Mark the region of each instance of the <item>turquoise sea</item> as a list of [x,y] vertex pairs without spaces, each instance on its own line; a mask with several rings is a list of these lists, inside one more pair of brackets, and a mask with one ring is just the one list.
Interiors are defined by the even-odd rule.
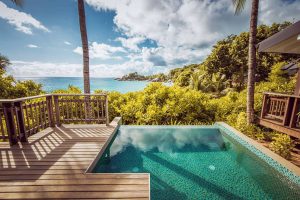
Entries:
[[[123,93],[134,91],[136,91],[144,89],[150,82],[146,81],[118,81],[113,79],[115,78],[91,78],[91,93],[95,90],[100,89],[107,91],[117,91]],[[61,89],[67,89],[69,85],[75,86],[81,88],[79,89],[83,90],[83,78],[81,77],[18,77],[17,80],[32,80],[43,85],[43,89],[47,92],[50,92],[54,90]]]

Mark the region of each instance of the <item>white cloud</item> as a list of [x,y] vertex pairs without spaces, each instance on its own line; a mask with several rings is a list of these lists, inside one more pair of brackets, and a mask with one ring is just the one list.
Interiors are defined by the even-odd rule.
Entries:
[[[86,2],[96,10],[113,10],[116,14],[114,18],[114,22],[118,30],[126,36],[115,39],[121,42],[123,47],[129,49],[128,57],[132,60],[136,60],[144,63],[149,66],[162,66],[166,65],[169,68],[179,67],[186,64],[201,62],[209,53],[212,46],[215,42],[231,34],[237,34],[243,31],[247,31],[249,27],[251,1],[247,1],[244,11],[238,16],[234,15],[234,8],[231,0],[220,0],[216,1],[206,0],[122,0],[86,0]],[[260,1],[259,23],[263,23],[270,24],[274,22],[281,22],[287,20],[300,19],[300,0],[295,0],[291,2],[280,0],[272,0],[272,2],[265,0]],[[154,40],[158,47],[150,48],[139,48],[138,44],[146,39]],[[135,71],[139,71],[138,65]]]
[[[217,40],[233,32],[241,29],[247,27],[246,24],[241,23],[245,18],[244,14],[241,16],[234,16],[232,4],[230,0],[220,0],[216,1],[206,0],[201,1],[197,0],[162,0],[138,0],[124,1],[112,0],[108,1],[96,0],[87,0],[87,3],[99,10],[102,9],[110,9],[115,11],[116,15],[114,21],[120,31],[121,31],[130,37],[141,36],[156,41],[159,46],[167,47],[184,46],[188,47],[203,46],[209,45],[213,43]],[[230,22],[237,23],[239,27],[235,26],[233,27],[229,26]]]
[[[126,53],[125,49],[121,47],[110,46],[110,45],[102,43],[92,42],[89,46],[89,54],[90,58],[95,59],[93,58],[98,58],[103,60],[108,59],[114,58],[121,59],[121,58],[122,57],[114,55],[117,53]],[[72,51],[75,53],[82,55],[82,47],[77,47]]]
[[47,28],[40,22],[29,14],[22,12],[18,11],[18,10],[7,7],[3,2],[0,2],[0,18],[2,18],[7,21],[8,21],[8,23],[14,26],[16,30],[20,31],[26,34],[33,34],[32,32],[32,28],[34,28],[45,31],[45,32],[49,32],[51,31]]
[[[18,77],[75,77],[73,76],[82,77],[82,67],[83,69],[82,63],[47,63],[35,61],[31,62],[23,61],[11,61],[12,64],[7,68],[7,72],[12,75]],[[91,76],[96,77],[120,77],[125,74],[136,71],[137,67],[138,67],[140,73],[147,74],[151,74],[159,72],[167,72],[167,68],[163,67],[153,67],[150,62],[136,61],[131,60],[120,64],[106,64],[90,65],[90,72]]]
[[[233,8],[231,0],[220,0],[216,1],[206,0],[109,0],[86,0],[87,3],[98,10],[108,9],[116,12],[114,23],[123,36],[115,39],[121,43],[122,47],[114,46],[102,43],[93,42],[89,45],[90,57],[103,60],[112,59],[119,59],[122,57],[127,57],[122,64],[106,64],[90,65],[90,69],[91,75],[101,77],[110,77],[121,76],[130,72],[136,71],[142,74],[149,74],[165,72],[172,68],[181,66],[192,63],[199,63],[209,54],[211,47],[216,41],[225,37],[231,34],[237,34],[242,31],[247,31],[249,27],[249,23],[250,1],[248,1],[244,11],[238,16],[234,15]],[[82,63],[77,63],[73,64],[69,63],[48,63],[34,62],[12,61],[13,64],[9,67],[8,71],[12,74],[18,76],[52,76],[82,76]],[[287,20],[300,20],[300,5],[298,0],[283,3],[283,0],[272,0],[272,2],[265,0],[260,1],[259,23],[265,23],[270,24],[274,22],[281,22]],[[150,47],[143,47],[143,42],[148,40],[157,43]],[[78,54],[82,55],[82,47],[77,47],[72,51]]]
[[32,44],[28,44],[27,47],[30,48],[40,48],[36,45]]
[[120,37],[116,38],[116,40],[117,41],[121,42],[122,46],[129,49],[133,51],[138,51],[139,49],[138,44],[139,44],[146,40],[145,39],[144,37],[133,37],[129,38]]
[[71,43],[67,41],[64,41],[64,44],[69,45],[71,45]]
[[270,24],[274,22],[282,22],[286,21],[295,22],[299,20],[300,20],[300,2],[299,0],[289,1],[276,0],[272,0],[272,3],[268,2],[266,1],[268,0],[263,0],[260,4],[260,22],[263,23]]

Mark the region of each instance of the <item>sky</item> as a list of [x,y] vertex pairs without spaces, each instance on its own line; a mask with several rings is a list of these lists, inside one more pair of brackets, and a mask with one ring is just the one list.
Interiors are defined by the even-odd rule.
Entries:
[[[201,63],[210,52],[215,42],[231,34],[238,34],[249,29],[250,12],[251,8],[250,0],[248,0],[244,10],[240,15],[234,15],[234,8],[231,0],[85,0],[85,7],[90,56],[90,77],[118,77],[131,72],[136,72],[146,75],[158,73],[166,73],[171,69],[194,63]],[[9,74],[19,77],[82,77],[82,53],[76,0],[23,0],[23,7],[16,7],[10,0],[0,0],[0,53],[8,57],[12,63],[7,70]],[[300,0],[260,0],[259,24],[271,24],[275,22],[289,21],[294,22],[300,20]]]

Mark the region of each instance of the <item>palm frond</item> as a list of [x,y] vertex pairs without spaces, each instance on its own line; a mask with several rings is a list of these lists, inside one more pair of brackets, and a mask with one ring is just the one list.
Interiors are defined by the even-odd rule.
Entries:
[[239,15],[243,10],[246,2],[246,0],[232,0],[233,4],[235,8],[235,15]]
[[4,70],[3,69],[5,70],[6,67],[11,64],[8,58],[0,54],[0,69]]
[[24,6],[23,5],[23,0],[11,0],[14,4],[20,7]]

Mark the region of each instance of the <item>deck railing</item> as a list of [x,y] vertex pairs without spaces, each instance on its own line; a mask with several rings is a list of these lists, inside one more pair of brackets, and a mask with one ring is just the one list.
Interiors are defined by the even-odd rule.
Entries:
[[290,128],[300,128],[299,119],[299,114],[300,96],[291,95],[285,94],[275,93],[267,92],[269,93],[264,93],[263,99],[263,103],[262,107],[261,116],[262,119],[267,119],[279,125],[286,126]]
[[48,94],[43,95],[14,99],[0,99],[0,139],[4,140],[8,139],[11,145],[15,144],[19,141],[26,142],[28,137],[48,127],[60,126],[62,123],[67,124],[91,123],[95,124],[104,123],[108,125],[109,121],[108,117],[108,99],[106,94]]

